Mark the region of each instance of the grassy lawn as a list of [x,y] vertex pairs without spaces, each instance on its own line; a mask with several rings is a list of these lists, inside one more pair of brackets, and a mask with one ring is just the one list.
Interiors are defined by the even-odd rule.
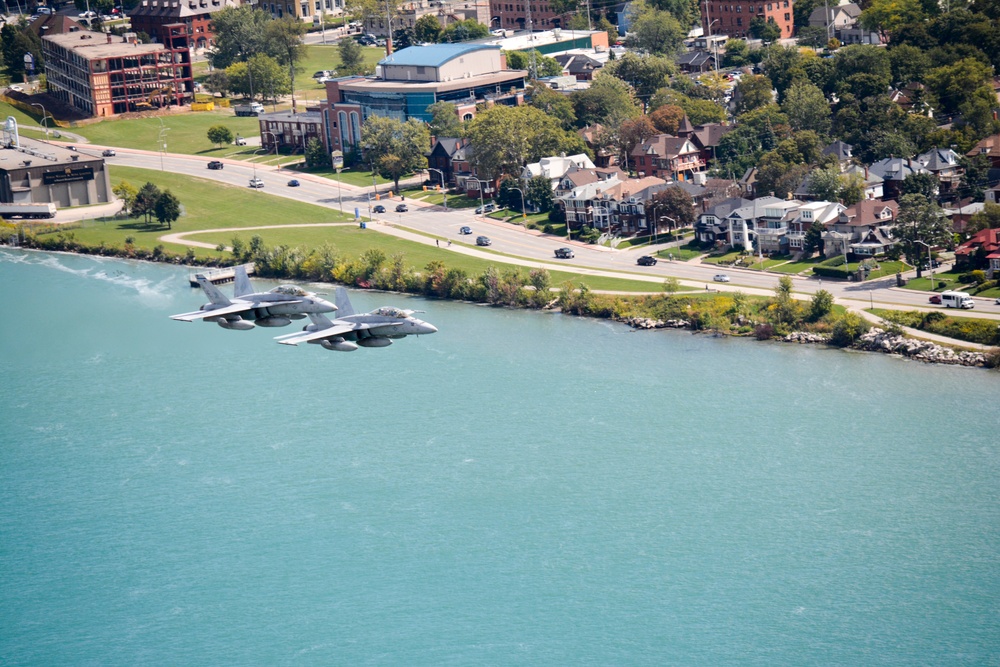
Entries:
[[707,257],[703,261],[704,263],[720,265],[727,264],[725,265],[732,264],[744,256],[738,251],[732,251],[721,255],[715,255]]
[[678,261],[689,261],[706,253],[693,243],[689,243],[682,246],[665,249],[658,252],[656,256],[665,259],[672,259]]
[[865,309],[884,319],[901,325],[960,340],[988,345],[1000,345],[1000,328],[995,320],[968,317],[952,316],[945,311],[936,310],[929,312],[889,310],[888,309]]
[[773,268],[773,271],[786,274],[797,274],[811,269],[822,262],[823,257],[815,257],[810,259],[782,264]]
[[932,290],[930,276],[928,272],[924,272],[922,278],[912,278],[908,280],[905,289],[909,289],[922,291],[934,291],[959,290],[964,286],[958,281],[959,273],[949,271],[934,274],[934,286]]
[[789,256],[780,256],[782,257],[767,258],[762,261],[758,258],[754,258],[752,263],[746,265],[746,268],[753,270],[770,270],[775,267],[785,264],[789,262]]

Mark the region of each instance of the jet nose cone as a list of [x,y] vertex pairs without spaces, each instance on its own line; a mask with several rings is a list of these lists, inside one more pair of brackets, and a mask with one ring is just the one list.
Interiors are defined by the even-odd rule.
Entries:
[[336,305],[326,300],[321,298],[313,297],[313,302],[317,305],[325,309],[324,313],[325,312],[332,312],[338,309]]
[[418,326],[418,335],[420,335],[436,333],[438,330],[435,326],[426,322],[421,321]]

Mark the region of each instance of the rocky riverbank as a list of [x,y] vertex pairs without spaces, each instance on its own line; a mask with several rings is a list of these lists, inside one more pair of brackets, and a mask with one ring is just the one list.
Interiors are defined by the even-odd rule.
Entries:
[[[986,367],[990,365],[987,355],[979,352],[959,351],[931,342],[908,338],[902,335],[874,327],[867,332],[861,335],[851,347],[858,350],[899,355],[923,362],[976,367]],[[677,329],[690,329],[692,324],[688,321],[679,319],[664,320],[636,317],[630,317],[618,320],[633,328],[645,330],[666,328]],[[803,344],[830,344],[830,337],[826,335],[800,331],[791,333],[777,340],[784,342]]]

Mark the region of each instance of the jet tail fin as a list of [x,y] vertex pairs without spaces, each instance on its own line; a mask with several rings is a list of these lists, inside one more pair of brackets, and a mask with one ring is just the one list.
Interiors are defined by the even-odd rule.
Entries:
[[194,276],[208,297],[211,303],[222,306],[228,306],[232,303],[217,287],[201,274]]
[[234,296],[238,298],[254,293],[254,290],[250,282],[246,269],[244,265],[239,265],[234,268]]
[[332,321],[322,313],[308,313],[308,315],[313,324],[324,329],[333,327],[334,325]]
[[349,316],[355,314],[347,293],[346,289],[342,287],[337,287],[335,293],[335,304],[337,307],[337,317],[343,317]]

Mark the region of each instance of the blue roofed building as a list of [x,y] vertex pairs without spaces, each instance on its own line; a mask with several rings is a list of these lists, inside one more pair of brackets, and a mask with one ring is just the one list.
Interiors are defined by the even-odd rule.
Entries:
[[470,119],[475,116],[477,104],[488,106],[500,104],[515,106],[523,103],[523,94],[528,73],[524,70],[507,70],[505,57],[498,46],[478,43],[463,43],[407,47],[379,61],[374,77],[353,76],[334,79],[326,83],[327,100],[322,108],[329,149],[347,151],[360,141],[361,125],[368,116],[375,115],[405,120],[414,118],[425,121],[432,120],[427,107],[442,100],[455,104],[461,119]]

